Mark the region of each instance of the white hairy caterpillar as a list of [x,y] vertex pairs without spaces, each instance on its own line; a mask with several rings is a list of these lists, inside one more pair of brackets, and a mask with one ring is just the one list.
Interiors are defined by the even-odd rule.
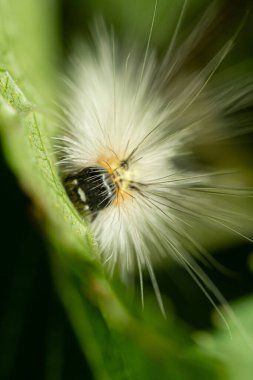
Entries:
[[85,46],[76,57],[72,66],[74,74],[68,82],[63,111],[66,115],[64,130],[58,141],[61,156],[60,165],[67,190],[75,206],[82,215],[89,218],[91,229],[98,243],[103,260],[111,272],[119,270],[123,279],[135,271],[139,272],[141,292],[143,301],[143,269],[148,271],[161,309],[164,313],[163,305],[153,267],[156,262],[170,256],[186,268],[213,304],[215,299],[225,304],[225,300],[193,258],[194,254],[205,256],[205,250],[191,233],[191,224],[199,221],[209,229],[222,229],[231,231],[250,240],[250,236],[246,236],[241,225],[247,221],[247,217],[233,205],[235,196],[246,197],[252,195],[252,189],[227,179],[227,171],[210,168],[206,165],[190,169],[179,164],[180,159],[193,156],[195,147],[226,139],[240,131],[229,131],[229,116],[249,104],[252,99],[253,84],[247,78],[243,81],[236,77],[232,83],[221,86],[215,90],[209,87],[209,82],[233,46],[234,38],[227,41],[210,61],[197,73],[180,72],[181,67],[200,38],[203,26],[211,22],[210,9],[180,47],[176,47],[176,40],[187,2],[185,1],[170,45],[164,58],[159,63],[150,45],[155,17],[154,13],[146,50],[141,55],[137,46],[121,47],[101,22],[96,28],[94,34],[94,47]]

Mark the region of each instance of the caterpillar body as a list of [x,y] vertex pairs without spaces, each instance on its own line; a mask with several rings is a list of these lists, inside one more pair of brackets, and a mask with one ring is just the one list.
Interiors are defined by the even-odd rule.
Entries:
[[71,78],[66,80],[67,90],[63,100],[63,110],[67,120],[57,144],[61,157],[59,161],[68,194],[80,214],[90,220],[90,227],[97,241],[104,262],[111,272],[118,270],[124,280],[137,270],[143,300],[143,269],[149,273],[160,308],[164,309],[154,270],[155,263],[169,256],[184,266],[211,301],[225,302],[221,294],[194,259],[194,255],[204,255],[205,250],[199,240],[192,233],[192,225],[204,226],[209,230],[224,229],[251,240],[250,236],[245,236],[242,226],[250,219],[234,206],[235,197],[247,197],[252,195],[252,189],[231,177],[231,170],[216,169],[205,163],[196,163],[193,159],[199,146],[208,146],[231,137],[235,131],[230,129],[230,116],[237,113],[252,102],[253,84],[249,79],[234,78],[231,82],[212,87],[209,82],[233,46],[234,38],[229,39],[203,68],[197,72],[182,72],[182,67],[195,45],[199,42],[203,26],[211,21],[210,10],[206,13],[181,46],[176,48],[176,39],[186,5],[185,1],[170,45],[163,59],[157,59],[151,48],[152,32],[155,20],[156,4],[146,49],[141,50],[135,43],[130,47],[120,45],[114,36],[108,32],[103,22],[97,23],[94,32],[94,46],[86,45],[80,48],[73,61]]

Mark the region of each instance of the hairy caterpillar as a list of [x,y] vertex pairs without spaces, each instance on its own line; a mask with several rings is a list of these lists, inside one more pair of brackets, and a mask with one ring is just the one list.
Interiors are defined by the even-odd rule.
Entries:
[[90,227],[98,243],[103,260],[111,272],[117,269],[125,281],[132,272],[138,271],[143,302],[143,269],[149,273],[160,308],[164,312],[162,300],[154,271],[155,263],[169,256],[185,267],[213,304],[216,300],[225,303],[222,296],[195,260],[194,255],[207,256],[200,242],[192,232],[192,226],[203,226],[208,230],[227,230],[251,240],[244,232],[243,225],[253,220],[235,205],[234,198],[252,196],[252,189],[235,176],[233,167],[224,169],[203,163],[198,164],[193,160],[200,146],[211,146],[238,133],[243,133],[244,120],[241,120],[240,131],[233,129],[230,121],[233,114],[237,114],[251,104],[253,92],[253,80],[236,78],[229,82],[212,87],[209,83],[232,47],[235,37],[228,40],[210,61],[197,72],[181,70],[188,57],[199,42],[204,28],[211,23],[215,15],[209,9],[183,43],[177,48],[176,40],[188,1],[184,1],[171,42],[163,59],[158,60],[151,48],[152,31],[155,23],[156,3],[146,48],[141,51],[135,43],[129,47],[120,45],[114,35],[109,33],[101,21],[94,30],[94,46],[81,47],[73,60],[72,69],[73,73],[67,81],[66,95],[63,100],[63,112],[66,116],[64,130],[57,143],[61,157],[59,162],[68,194],[81,215],[90,219]]

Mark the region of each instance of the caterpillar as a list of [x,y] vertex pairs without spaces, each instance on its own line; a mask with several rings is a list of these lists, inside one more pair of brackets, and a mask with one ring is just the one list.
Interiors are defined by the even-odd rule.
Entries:
[[[98,244],[102,260],[112,274],[116,270],[125,282],[132,273],[138,273],[142,300],[144,304],[143,270],[149,274],[161,311],[165,312],[154,269],[157,264],[171,257],[188,271],[215,307],[218,302],[227,304],[222,295],[205,273],[195,257],[207,259],[208,255],[197,233],[202,234],[202,229],[214,232],[223,230],[252,241],[250,234],[243,227],[253,220],[236,201],[252,197],[252,188],[236,175],[238,168],[216,165],[197,158],[206,155],[202,152],[241,134],[249,125],[248,118],[241,113],[252,103],[253,83],[249,76],[232,78],[228,81],[212,83],[217,71],[234,45],[237,33],[226,41],[211,59],[198,70],[186,70],[185,65],[188,58],[202,39],[204,29],[213,22],[216,15],[213,4],[203,15],[197,24],[181,44],[176,43],[188,2],[184,0],[167,52],[160,58],[152,47],[152,35],[156,20],[156,12],[160,2],[155,2],[148,39],[144,49],[137,43],[123,44],[118,41],[113,32],[109,32],[103,21],[97,21],[92,31],[93,43],[80,45],[73,55],[68,76],[65,80],[65,92],[62,98],[62,111],[64,115],[64,124],[55,144],[59,160],[59,167],[68,195],[81,216],[89,220],[91,230]],[[240,114],[240,126],[234,124]]]

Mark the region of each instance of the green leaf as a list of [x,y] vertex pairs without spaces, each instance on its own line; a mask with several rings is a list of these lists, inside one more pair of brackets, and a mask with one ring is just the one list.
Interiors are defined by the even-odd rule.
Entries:
[[253,353],[253,298],[250,296],[237,302],[232,306],[236,316],[237,322],[228,320],[231,331],[231,336],[225,328],[218,323],[216,330],[212,334],[204,333],[196,334],[196,340],[205,352],[215,356],[221,360],[222,360],[226,368],[228,379],[233,380],[239,379],[248,380],[252,380],[253,366],[252,357]]

